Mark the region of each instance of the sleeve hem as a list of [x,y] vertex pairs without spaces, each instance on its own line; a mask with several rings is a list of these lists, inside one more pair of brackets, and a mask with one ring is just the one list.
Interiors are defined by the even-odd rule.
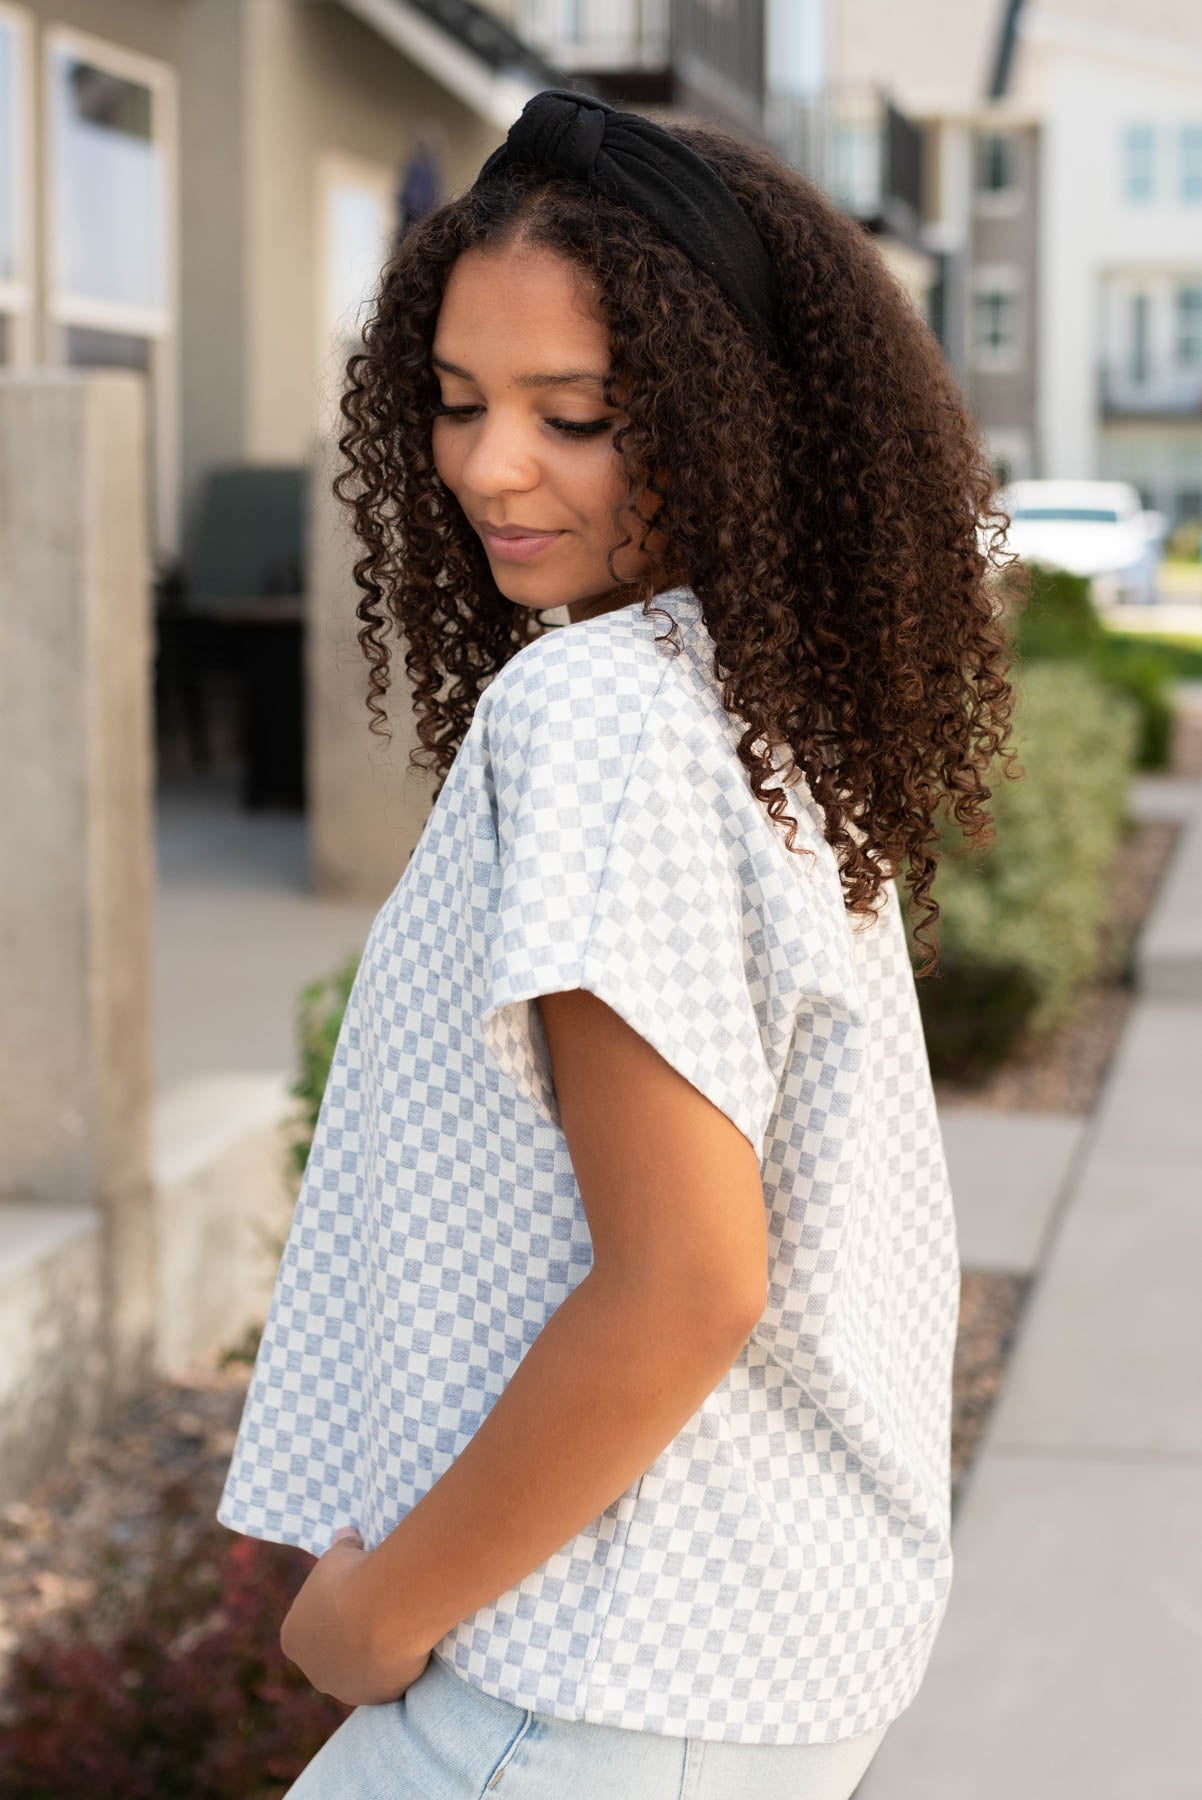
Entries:
[[614,982],[606,965],[592,963],[586,952],[578,986],[585,988],[608,1005],[699,1092],[736,1125],[752,1146],[758,1161],[762,1163],[771,1099],[765,1104],[765,1096],[750,1096],[743,1102],[718,1092],[712,1077],[699,1060],[692,1057],[678,1044],[673,1044],[654,1016],[638,1017],[620,986]]
[[[768,1074],[766,1068],[764,1092],[750,1096],[743,1104],[718,1090],[712,1076],[699,1060],[689,1055],[653,1017],[643,1017],[605,964],[594,961],[587,953],[575,967],[556,972],[554,979],[516,984],[494,996],[483,1017],[482,1029],[493,1058],[513,1082],[514,1036],[522,1048],[533,1042],[535,1053],[533,1067],[525,1071],[532,1079],[537,1100],[523,1082],[514,1083],[525,1098],[538,1106],[556,1128],[562,1130],[540,1017],[534,1001],[546,993],[584,989],[603,1001],[742,1132],[762,1165],[765,1139],[774,1096],[767,1093]],[[524,1006],[529,1009],[527,1030],[506,1017],[510,1009]]]

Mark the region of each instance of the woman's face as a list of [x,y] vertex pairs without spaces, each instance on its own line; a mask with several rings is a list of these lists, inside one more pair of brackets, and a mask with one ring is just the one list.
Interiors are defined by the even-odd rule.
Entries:
[[[611,514],[627,485],[611,437],[627,416],[605,406],[602,383],[609,359],[608,331],[590,302],[588,279],[566,260],[543,248],[529,247],[496,251],[469,250],[459,257],[448,279],[432,346],[432,364],[446,412],[434,415],[431,438],[435,467],[484,544],[497,587],[515,604],[533,609],[566,606],[573,622],[618,606],[606,553],[628,533],[634,541],[615,555],[615,568],[624,581],[657,571],[657,533],[650,534],[648,555],[638,552],[638,521],[615,531]],[[525,528],[537,537],[513,540],[513,555],[488,528]],[[645,494],[638,504],[645,517],[653,517],[657,497]]]

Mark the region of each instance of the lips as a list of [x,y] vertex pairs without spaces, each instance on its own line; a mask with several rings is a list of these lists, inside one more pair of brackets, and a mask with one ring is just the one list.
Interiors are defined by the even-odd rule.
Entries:
[[537,556],[564,534],[560,531],[519,532],[513,527],[507,527],[504,534],[482,524],[480,530],[486,546],[492,555],[504,561],[525,561]]

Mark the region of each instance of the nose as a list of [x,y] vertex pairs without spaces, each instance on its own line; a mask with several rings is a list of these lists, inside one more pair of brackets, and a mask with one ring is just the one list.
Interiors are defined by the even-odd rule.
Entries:
[[535,446],[529,428],[516,418],[506,418],[503,413],[495,411],[467,425],[469,443],[460,469],[464,483],[481,496],[514,491],[528,491],[537,485],[541,474]]

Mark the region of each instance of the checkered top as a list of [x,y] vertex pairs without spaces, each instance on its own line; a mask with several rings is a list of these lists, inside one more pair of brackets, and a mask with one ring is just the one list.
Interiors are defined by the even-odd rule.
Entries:
[[896,887],[875,925],[847,915],[833,855],[804,782],[785,790],[809,856],[795,853],[752,792],[735,748],[742,726],[725,711],[698,599],[687,587],[658,597],[679,624],[682,654],[667,640],[668,620],[636,604],[552,630],[515,654],[486,689],[403,876],[373,922],[345,1014],[217,1515],[232,1530],[322,1553],[345,1522],[376,1546],[466,1446],[542,1326],[591,1267],[591,1238],[559,1119],[535,995],[583,986],[605,1000],[736,1124],[761,1154],[770,1261],[767,1307],[732,1368],[631,1489],[526,1578],[453,1628],[435,1648],[468,1682],[523,1709],[653,1733],[765,1744],[828,1743],[891,1722],[916,1695],[944,1612],[951,1578],[949,1456],[952,1354],[958,1319],[959,1261],[951,1198]]

